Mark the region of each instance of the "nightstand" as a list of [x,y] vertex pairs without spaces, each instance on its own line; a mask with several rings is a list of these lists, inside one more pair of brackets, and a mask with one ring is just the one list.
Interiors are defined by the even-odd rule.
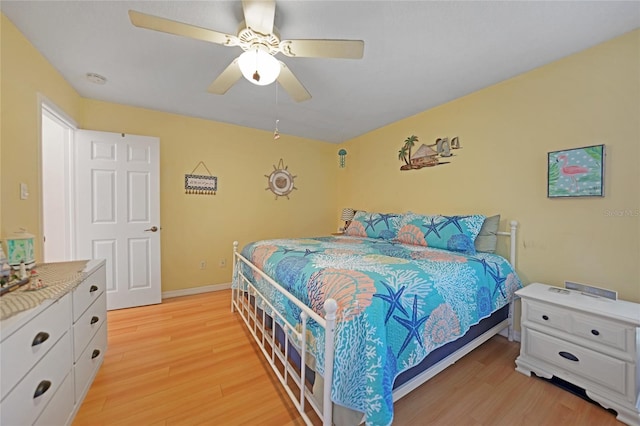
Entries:
[[537,283],[533,283],[516,292],[522,301],[521,336],[521,350],[516,362],[516,370],[528,376],[534,373],[538,376],[549,379],[555,376],[584,389],[589,397],[603,406],[617,411],[617,420],[630,425],[640,425],[640,319],[640,304],[591,296],[579,292]]

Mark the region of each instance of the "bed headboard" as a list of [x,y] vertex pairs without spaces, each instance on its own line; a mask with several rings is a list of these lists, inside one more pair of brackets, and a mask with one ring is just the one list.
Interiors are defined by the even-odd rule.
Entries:
[[513,219],[510,223],[510,231],[498,231],[496,235],[505,236],[510,236],[509,250],[510,248],[509,258],[509,262],[515,270],[516,264],[516,246],[517,244],[516,233],[518,222]]

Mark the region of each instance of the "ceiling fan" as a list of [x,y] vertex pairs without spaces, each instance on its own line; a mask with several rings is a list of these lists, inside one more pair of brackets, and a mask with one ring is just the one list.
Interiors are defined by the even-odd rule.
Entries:
[[294,101],[298,102],[310,99],[311,95],[285,64],[274,57],[278,52],[290,57],[311,57],[357,59],[363,58],[364,40],[354,40],[305,39],[291,40],[281,40],[277,29],[274,25],[275,9],[275,0],[242,0],[244,20],[240,25],[237,35],[228,34],[131,10],[129,16],[133,26],[206,41],[232,47],[238,46],[245,51],[229,65],[209,86],[208,91],[215,94],[224,94],[243,76],[252,83],[259,85],[267,85],[277,80]]

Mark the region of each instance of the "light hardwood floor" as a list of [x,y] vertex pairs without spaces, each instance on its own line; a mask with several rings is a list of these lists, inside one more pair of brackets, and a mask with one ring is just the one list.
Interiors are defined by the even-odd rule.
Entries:
[[[73,426],[126,425],[303,425],[294,408],[237,315],[230,312],[230,290],[168,299],[157,305],[108,312],[108,348],[104,362],[74,422]],[[527,377],[513,370],[520,345],[496,336],[451,367],[396,403],[394,425],[620,425],[612,414],[569,393],[539,379]]]

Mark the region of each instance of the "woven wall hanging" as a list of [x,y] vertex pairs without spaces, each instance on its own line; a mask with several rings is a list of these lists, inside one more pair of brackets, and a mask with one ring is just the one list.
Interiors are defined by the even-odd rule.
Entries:
[[[185,174],[185,194],[210,195],[216,195],[217,189],[217,177],[211,175],[211,173],[203,161],[200,161],[190,174]],[[203,166],[209,175],[196,175],[194,173],[199,166]]]

